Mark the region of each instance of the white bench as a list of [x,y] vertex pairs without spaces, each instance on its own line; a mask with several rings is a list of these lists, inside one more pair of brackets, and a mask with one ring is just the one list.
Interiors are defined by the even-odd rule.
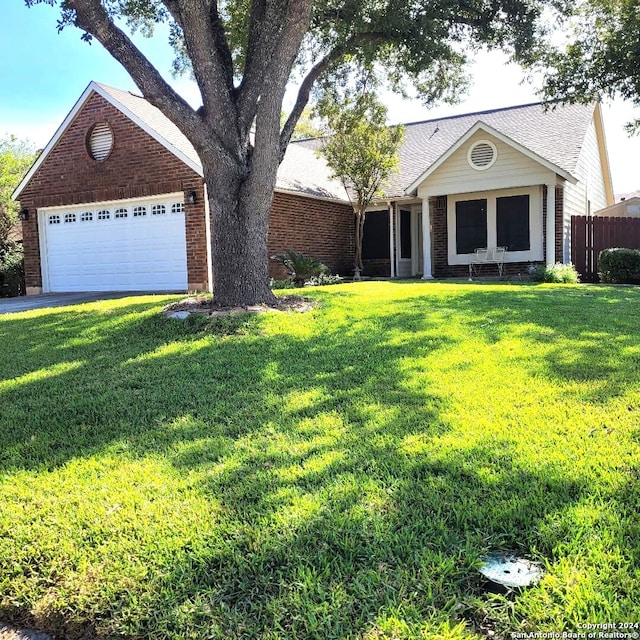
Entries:
[[482,265],[489,264],[495,264],[497,267],[499,276],[502,277],[504,265],[504,256],[507,248],[503,246],[494,247],[480,248],[475,249],[473,256],[469,264],[469,280],[472,280],[473,275],[478,275]]

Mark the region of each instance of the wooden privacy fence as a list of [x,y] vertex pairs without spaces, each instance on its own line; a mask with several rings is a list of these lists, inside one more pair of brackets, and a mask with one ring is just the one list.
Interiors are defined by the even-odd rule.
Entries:
[[583,282],[598,282],[599,265],[598,260],[600,251],[607,248],[623,248],[640,249],[640,218],[623,217],[571,216],[571,260],[580,275]]

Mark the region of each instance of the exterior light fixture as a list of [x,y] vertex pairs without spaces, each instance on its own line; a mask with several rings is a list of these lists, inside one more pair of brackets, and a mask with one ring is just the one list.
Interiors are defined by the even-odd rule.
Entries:
[[27,209],[22,209],[19,213],[19,219],[22,221],[27,221],[29,218],[29,210]]
[[191,190],[188,195],[188,203],[192,205],[196,204],[197,194],[195,190]]

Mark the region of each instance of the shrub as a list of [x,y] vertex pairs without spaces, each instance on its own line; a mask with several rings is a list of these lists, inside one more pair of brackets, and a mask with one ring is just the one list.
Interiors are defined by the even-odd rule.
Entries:
[[290,279],[295,286],[302,287],[306,281],[315,276],[318,276],[326,271],[328,268],[317,259],[313,257],[288,249],[283,253],[271,257],[282,264],[286,269]]
[[0,247],[0,297],[8,297],[24,295],[25,291],[24,272],[24,260],[22,246],[14,242],[8,242]]
[[599,274],[601,282],[608,283],[640,284],[640,250],[621,248],[609,248],[601,251],[599,255]]
[[285,289],[289,289],[295,286],[293,282],[289,279],[280,280],[276,279],[271,279],[270,286],[272,290]]
[[339,284],[343,283],[343,278],[338,275],[334,275],[324,272],[312,277],[304,283],[305,287],[321,286]]
[[533,267],[530,271],[531,280],[538,282],[565,284],[575,284],[579,282],[579,276],[574,267],[571,263],[567,264],[557,263],[551,266],[539,265]]

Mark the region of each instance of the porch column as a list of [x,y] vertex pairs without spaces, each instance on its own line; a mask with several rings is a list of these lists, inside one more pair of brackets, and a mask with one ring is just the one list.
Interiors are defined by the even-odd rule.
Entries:
[[545,244],[546,248],[546,266],[552,266],[555,262],[555,185],[547,184],[546,207],[547,214],[546,221],[546,240]]
[[394,205],[388,201],[389,229],[390,241],[390,277],[394,278],[396,275],[395,247],[394,238]]
[[430,220],[429,195],[424,195],[422,201],[422,211],[423,257],[424,261],[423,272],[423,279],[428,280],[433,279],[432,270],[431,243],[431,229]]

